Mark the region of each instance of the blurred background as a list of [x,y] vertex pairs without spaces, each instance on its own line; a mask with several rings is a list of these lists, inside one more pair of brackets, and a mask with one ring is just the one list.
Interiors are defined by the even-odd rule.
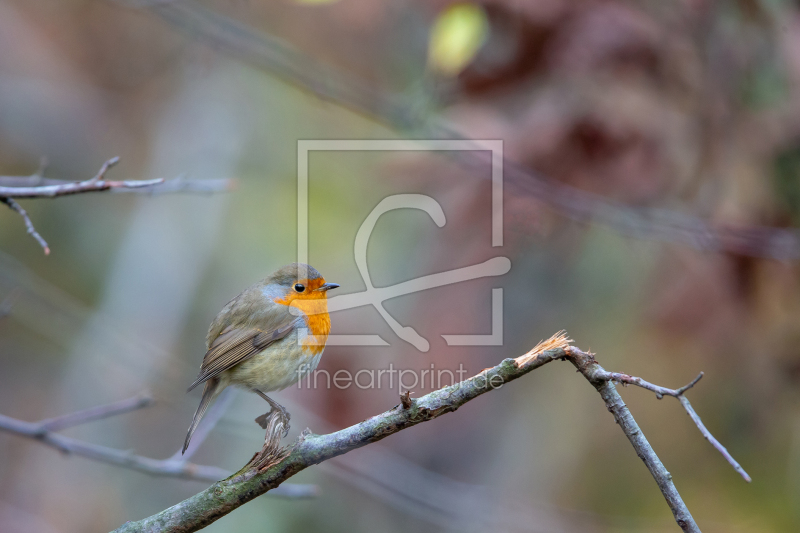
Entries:
[[[108,179],[236,179],[234,191],[207,195],[89,194],[21,202],[53,252],[45,257],[17,214],[0,208],[0,300],[12,296],[0,321],[0,414],[33,421],[119,400],[149,389],[157,401],[151,408],[63,431],[66,435],[160,459],[180,448],[201,393],[184,393],[200,366],[208,324],[231,296],[297,257],[297,140],[449,138],[502,139],[508,162],[547,178],[506,173],[503,248],[491,248],[491,165],[453,153],[313,152],[309,160],[309,261],[346,294],[365,290],[353,257],[354,233],[376,204],[390,194],[415,193],[434,196],[448,217],[442,229],[420,211],[395,211],[379,219],[367,254],[374,285],[384,286],[506,255],[512,261],[511,273],[408,295],[386,302],[387,311],[431,342],[426,354],[397,338],[372,307],[333,313],[333,333],[381,334],[388,347],[327,347],[320,370],[466,368],[471,376],[563,329],[610,370],[630,373],[668,387],[682,386],[702,370],[706,377],[688,395],[705,423],[754,479],[747,485],[699,433],[676,401],[628,387],[621,392],[704,532],[788,532],[800,530],[800,276],[795,255],[761,244],[799,238],[779,229],[800,226],[800,5],[788,0],[549,0],[470,3],[354,0],[119,3],[96,0],[0,0],[0,175],[30,176],[47,156],[49,178],[89,179],[110,156],[122,157]],[[593,389],[567,364],[553,363],[440,419],[305,471],[290,481],[320,486],[315,500],[286,500],[264,495],[211,525],[208,531],[441,531],[658,532],[678,529],[657,487]],[[31,440],[0,432],[0,531],[106,531],[157,512],[204,489],[209,483],[156,477],[58,453]],[[397,389],[290,389],[272,396],[292,412],[292,440],[305,426],[320,434],[345,427],[398,404]],[[257,396],[237,391],[227,412],[191,460],[236,471],[260,448],[264,432],[252,421],[265,407]],[[503,347],[447,347],[441,334],[490,334],[492,287],[504,289]],[[741,229],[733,245],[710,245],[709,230]]]

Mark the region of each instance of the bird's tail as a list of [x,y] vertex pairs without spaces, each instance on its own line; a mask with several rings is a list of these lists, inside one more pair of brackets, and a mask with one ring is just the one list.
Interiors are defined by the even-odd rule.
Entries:
[[212,378],[205,383],[202,399],[195,413],[187,434],[183,448],[182,454],[186,452],[193,434],[197,428],[208,407],[211,403],[222,390],[219,386],[220,378]]

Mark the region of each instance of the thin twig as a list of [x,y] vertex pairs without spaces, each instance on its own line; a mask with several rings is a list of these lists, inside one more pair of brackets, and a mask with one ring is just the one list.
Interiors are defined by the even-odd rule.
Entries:
[[185,194],[210,194],[233,191],[236,187],[236,180],[229,178],[196,180],[198,179],[187,179],[183,174],[177,177],[152,186],[144,187],[133,190],[129,189],[116,188],[109,191],[113,194],[136,192],[135,193],[157,196],[160,195],[180,193]]
[[120,159],[117,155],[104,163],[101,167],[97,174],[92,178],[90,178],[89,182],[97,182],[103,180],[107,171],[111,168],[119,163]]
[[40,245],[43,248],[45,255],[49,255],[50,249],[47,243],[36,230],[26,211],[12,198],[0,196],[0,201],[6,204],[11,209],[19,214],[23,219],[27,229],[27,233],[31,235]]
[[687,398],[682,394],[677,397],[691,418],[705,438],[709,441],[714,448],[718,450],[731,465],[748,483],[751,482],[751,478],[735,459],[733,458],[727,450],[707,429],[704,425]]
[[681,395],[691,388],[702,379],[705,373],[702,372],[688,384],[678,389],[671,389],[652,384],[646,381],[641,378],[620,373],[605,371],[599,374],[605,380],[634,385],[651,391],[655,393],[657,398],[661,399],[665,396],[677,397]]
[[380,440],[404,429],[454,411],[467,402],[491,390],[516,379],[554,360],[569,359],[596,388],[653,476],[674,514],[676,521],[683,531],[696,533],[700,531],[673,483],[671,475],[666,470],[649,444],[603,369],[599,366],[591,355],[569,347],[566,335],[562,333],[517,359],[507,359],[495,367],[486,369],[476,376],[410,401],[407,407],[400,405],[353,426],[327,435],[315,435],[306,430],[282,460],[260,468],[250,463],[235,475],[180,503],[146,519],[136,522],[128,522],[115,531],[122,533],[149,531],[172,532],[190,532],[203,528],[247,502],[279,486],[284,481],[308,467]]
[[604,372],[603,377],[607,380],[634,385],[651,391],[655,393],[659,400],[664,396],[670,396],[678,399],[686,411],[701,433],[711,444],[748,483],[751,482],[751,478],[741,466],[731,455],[727,450],[710,432],[705,426],[697,414],[684,394],[688,390],[694,386],[705,375],[701,372],[696,378],[686,385],[678,389],[670,389],[652,384],[640,378],[624,374],[609,372]]
[[[63,428],[119,414],[143,407],[151,402],[142,396],[111,404],[33,423],[20,420],[0,414],[0,430],[37,440],[66,454],[70,454],[105,463],[124,467],[151,475],[173,477],[190,480],[213,482],[228,477],[230,472],[219,467],[194,464],[187,461],[168,459],[160,460],[137,455],[129,450],[122,450],[95,444],[64,436],[54,432],[53,428]],[[276,497],[305,498],[316,496],[317,492],[316,485],[287,485],[284,490],[275,493]]]

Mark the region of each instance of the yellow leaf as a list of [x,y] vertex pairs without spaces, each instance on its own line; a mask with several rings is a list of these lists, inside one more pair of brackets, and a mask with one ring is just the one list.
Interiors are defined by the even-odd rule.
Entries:
[[432,29],[429,43],[428,60],[430,68],[447,76],[455,76],[465,68],[474,58],[488,36],[489,26],[485,11],[480,6],[470,3],[458,3],[447,7],[438,17]]

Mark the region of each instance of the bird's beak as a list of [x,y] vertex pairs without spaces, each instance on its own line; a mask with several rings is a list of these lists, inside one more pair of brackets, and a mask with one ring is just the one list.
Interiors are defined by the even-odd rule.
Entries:
[[324,283],[323,285],[316,289],[316,291],[318,291],[325,292],[329,290],[338,288],[341,285],[334,283]]

